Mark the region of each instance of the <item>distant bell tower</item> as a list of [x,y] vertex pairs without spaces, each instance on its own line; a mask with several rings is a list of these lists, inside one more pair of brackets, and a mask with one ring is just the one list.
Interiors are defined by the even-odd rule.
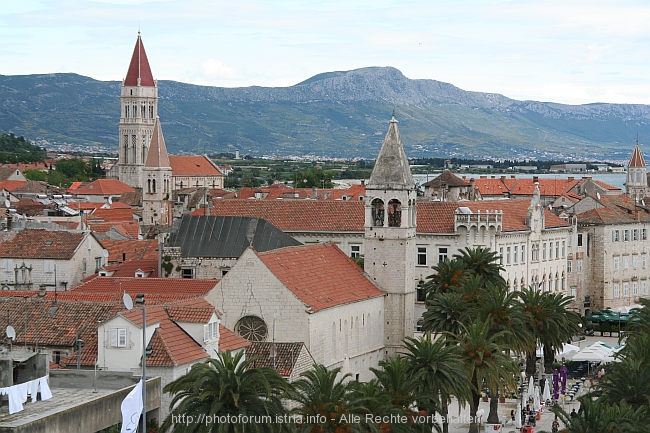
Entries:
[[397,121],[393,115],[378,157],[366,188],[365,211],[365,246],[364,269],[380,288],[387,292],[384,320],[385,332],[385,344],[389,355],[395,354],[402,344],[405,337],[414,335],[414,313],[416,286],[414,270],[416,258],[416,204],[417,192],[400,136]]
[[118,161],[109,174],[112,177],[116,177],[123,182],[133,187],[143,187],[143,179],[142,175],[147,156],[148,147],[152,138],[155,121],[158,115],[158,88],[152,74],[139,31],[138,36],[126,77],[122,83],[120,100],[121,112],[119,126],[119,154]]
[[627,167],[627,173],[625,187],[627,196],[639,200],[643,199],[646,195],[648,190],[647,171],[645,162],[639,146],[637,142]]
[[170,225],[172,220],[171,193],[172,171],[160,123],[158,119],[156,119],[152,138],[150,143],[146,161],[143,170],[142,200],[143,204],[142,219],[144,225]]

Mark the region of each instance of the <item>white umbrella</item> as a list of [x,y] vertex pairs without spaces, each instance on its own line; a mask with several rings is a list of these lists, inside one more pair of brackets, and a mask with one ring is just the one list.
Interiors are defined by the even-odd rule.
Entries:
[[526,398],[527,400],[531,398],[533,398],[534,390],[534,380],[533,376],[530,376],[529,380],[528,389],[526,394]]
[[540,410],[540,397],[538,393],[535,393],[534,397],[533,398],[533,408],[536,412]]
[[520,429],[522,427],[522,423],[521,414],[522,410],[521,403],[517,403],[517,409],[515,415],[515,427],[516,429]]
[[542,397],[545,402],[551,400],[551,396],[550,389],[549,385],[548,380],[546,380],[544,386]]

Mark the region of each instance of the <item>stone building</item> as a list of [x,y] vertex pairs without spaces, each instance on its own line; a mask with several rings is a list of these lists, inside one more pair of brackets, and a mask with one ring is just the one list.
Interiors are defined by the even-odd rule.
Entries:
[[355,379],[368,380],[372,377],[370,367],[377,367],[380,360],[384,359],[385,293],[377,287],[349,257],[333,244],[317,244],[282,248],[260,253],[248,247],[232,268],[204,298],[222,312],[222,324],[250,341],[303,342],[315,361],[329,368],[346,367]]
[[107,253],[100,242],[92,233],[85,231],[47,230],[28,230],[3,232],[0,237],[0,283],[4,289],[17,290],[31,290],[64,291],[79,284],[86,277],[95,273],[106,264]]

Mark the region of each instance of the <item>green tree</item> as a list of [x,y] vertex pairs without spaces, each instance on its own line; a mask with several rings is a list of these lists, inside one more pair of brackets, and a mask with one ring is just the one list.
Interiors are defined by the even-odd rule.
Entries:
[[48,178],[48,174],[40,170],[25,170],[23,173],[26,179],[36,181],[47,182]]
[[298,404],[290,411],[293,415],[303,420],[298,426],[299,431],[306,433],[342,433],[363,431],[366,427],[361,424],[352,422],[351,415],[355,414],[360,415],[366,411],[360,405],[361,401],[353,400],[351,391],[354,382],[348,381],[350,374],[342,375],[339,379],[340,368],[329,370],[323,365],[317,364],[312,369],[302,373],[300,379],[294,382],[288,394],[289,398]]
[[[228,351],[206,362],[195,364],[187,374],[171,382],[164,387],[163,391],[173,396],[170,406],[170,412],[161,426],[162,431],[202,433],[212,432],[227,433],[242,433],[247,432],[256,433],[277,432],[287,428],[286,424],[276,422],[278,416],[282,416],[285,412],[280,398],[286,390],[286,382],[275,370],[268,368],[251,368],[252,359],[244,359],[244,352],[239,352],[234,355]],[[239,415],[249,417],[257,417],[255,422],[203,423],[186,423],[177,420],[183,419],[181,415],[195,419],[210,417],[229,416],[236,421]]]
[[425,409],[429,415],[439,412],[444,416],[442,427],[444,433],[448,433],[448,407],[453,395],[460,403],[469,402],[470,396],[471,384],[464,373],[463,367],[460,361],[460,347],[454,344],[450,344],[444,335],[433,342],[430,333],[426,333],[421,339],[409,338],[404,342],[405,351],[404,355],[409,362],[408,376],[415,378],[415,390],[418,397],[418,406]]
[[520,291],[520,305],[524,316],[525,326],[531,335],[530,343],[526,349],[526,372],[529,377],[535,373],[535,365],[536,349],[539,344],[543,347],[544,357],[544,369],[547,374],[551,372],[556,352],[562,349],[564,343],[579,332],[580,328],[581,318],[579,314],[568,309],[573,299],[560,293],[544,292],[530,288]]
[[593,400],[590,396],[586,396],[580,399],[584,411],[576,416],[572,416],[563,409],[559,404],[552,407],[552,411],[556,414],[565,427],[562,431],[568,433],[592,433],[596,432],[619,433],[647,433],[648,429],[647,422],[647,413],[641,409],[635,409],[624,402],[610,404],[600,400]]
[[62,159],[57,162],[56,167],[56,171],[72,181],[87,181],[89,178],[89,173],[91,172],[91,168],[89,164],[81,159],[75,158],[70,159]]

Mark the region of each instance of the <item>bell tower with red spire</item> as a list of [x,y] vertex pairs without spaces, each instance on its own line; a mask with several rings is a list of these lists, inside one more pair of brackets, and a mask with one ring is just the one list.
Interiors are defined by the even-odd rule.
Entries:
[[157,83],[153,77],[141,37],[139,32],[126,77],[122,83],[120,100],[121,112],[119,126],[119,154],[118,161],[110,173],[112,177],[116,177],[123,182],[133,187],[143,187],[143,169],[147,160],[148,148],[152,139],[156,119],[158,115],[158,90]]

